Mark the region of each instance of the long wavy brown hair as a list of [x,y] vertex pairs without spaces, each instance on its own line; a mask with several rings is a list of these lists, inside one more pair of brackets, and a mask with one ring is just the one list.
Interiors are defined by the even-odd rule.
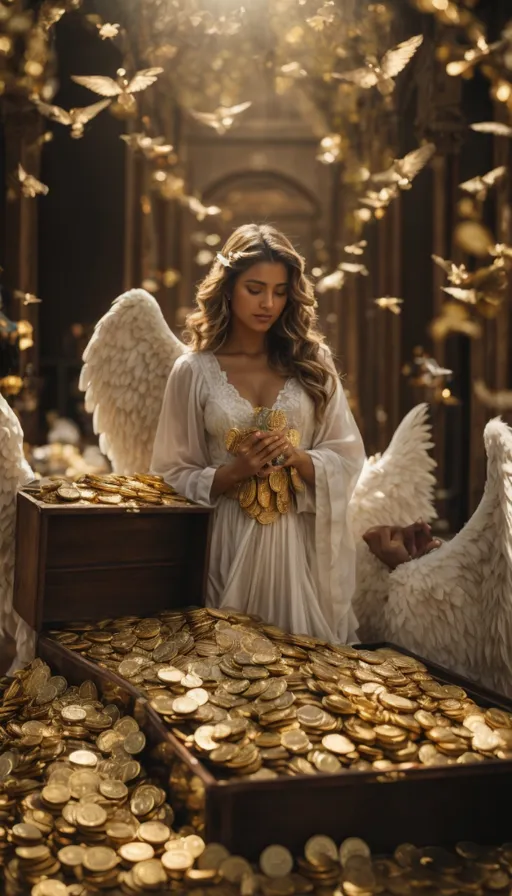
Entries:
[[327,404],[335,390],[336,373],[330,357],[323,346],[324,340],[317,328],[316,303],[312,284],[305,274],[305,262],[285,236],[272,226],[249,224],[237,228],[231,235],[206,276],[199,285],[196,297],[198,309],[188,317],[185,338],[195,352],[218,351],[228,336],[231,318],[229,301],[236,281],[240,274],[258,262],[280,262],[285,265],[288,275],[288,292],[286,305],[280,317],[268,332],[266,345],[270,367],[283,376],[295,377],[313,401],[317,420],[323,419]]

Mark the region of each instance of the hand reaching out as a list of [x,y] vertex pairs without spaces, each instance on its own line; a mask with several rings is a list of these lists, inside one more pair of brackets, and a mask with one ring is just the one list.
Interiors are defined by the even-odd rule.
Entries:
[[422,521],[419,521],[406,527],[381,526],[372,528],[362,535],[372,553],[392,570],[401,564],[414,559],[418,559],[441,545],[441,540],[432,537],[430,526]]

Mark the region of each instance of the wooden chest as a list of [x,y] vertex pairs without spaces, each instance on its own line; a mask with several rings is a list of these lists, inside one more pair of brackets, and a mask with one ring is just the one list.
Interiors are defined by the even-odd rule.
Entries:
[[83,619],[98,620],[109,616],[150,615],[163,609],[203,603],[208,565],[211,510],[198,506],[149,506],[135,509],[102,505],[44,504],[26,493],[19,493],[17,505],[14,607],[36,632],[45,627]]
[[[411,842],[417,845],[451,845],[460,839],[492,844],[512,839],[510,808],[512,797],[512,761],[496,760],[470,765],[435,767],[387,772],[360,772],[347,770],[337,775],[307,775],[267,780],[236,780],[220,783],[166,728],[161,719],[133,685],[109,670],[103,669],[44,635],[39,641],[39,655],[72,683],[92,677],[101,688],[117,686],[137,702],[149,742],[163,765],[167,764],[167,777],[181,781],[181,791],[187,790],[202,801],[201,814],[206,839],[221,842],[234,853],[256,860],[264,846],[275,843],[286,845],[295,854],[300,854],[307,839],[314,834],[327,834],[339,842],[350,835],[366,839],[374,852],[390,852],[401,842]],[[439,681],[460,685],[482,706],[493,705],[512,712],[512,702],[475,686],[461,678],[422,660]],[[395,646],[379,644],[372,647]]]

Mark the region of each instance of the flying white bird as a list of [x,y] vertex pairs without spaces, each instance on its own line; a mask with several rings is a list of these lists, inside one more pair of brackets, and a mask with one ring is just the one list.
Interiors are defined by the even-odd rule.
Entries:
[[375,86],[384,95],[388,95],[394,91],[395,87],[394,79],[407,65],[412,58],[423,41],[423,35],[417,35],[399,44],[385,53],[380,61],[374,57],[366,57],[366,66],[340,73],[333,72],[332,77],[336,79],[350,82],[364,89],[369,89]]
[[39,101],[36,102],[36,107],[41,114],[56,122],[71,128],[71,136],[75,139],[80,139],[84,133],[84,126],[95,117],[104,109],[110,105],[111,100],[105,99],[86,107],[72,108],[68,111],[56,105],[49,104]]

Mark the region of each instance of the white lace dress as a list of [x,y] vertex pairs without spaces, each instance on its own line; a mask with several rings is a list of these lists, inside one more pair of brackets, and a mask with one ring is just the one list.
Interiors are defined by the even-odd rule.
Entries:
[[297,429],[301,437],[300,447],[310,452],[315,470],[315,486],[297,496],[296,505],[273,524],[263,525],[245,515],[236,500],[224,496],[212,501],[210,493],[216,468],[233,460],[225,448],[225,435],[232,426],[243,428],[252,424],[253,408],[228,381],[214,354],[189,352],[178,359],[168,381],[153,451],[152,470],[192,501],[215,507],[206,604],[215,607],[229,606],[258,616],[286,630],[341,642],[355,639],[356,621],[351,606],[355,583],[355,550],[350,527],[348,505],[364,461],[364,446],[339,382],[320,426],[315,423],[313,403],[296,379],[288,379],[273,405],[286,411],[288,426]]

